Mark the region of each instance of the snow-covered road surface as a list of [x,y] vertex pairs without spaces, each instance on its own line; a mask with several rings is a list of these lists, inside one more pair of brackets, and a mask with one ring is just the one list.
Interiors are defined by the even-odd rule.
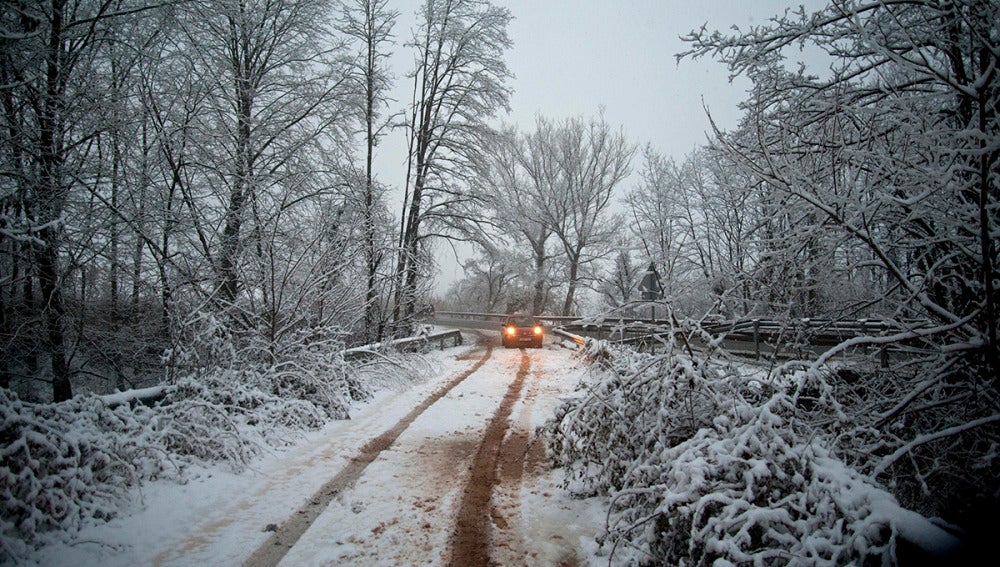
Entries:
[[134,510],[109,523],[86,529],[77,545],[48,548],[39,555],[41,564],[122,565],[440,565],[488,561],[504,565],[570,565],[590,563],[603,511],[600,500],[572,500],[559,486],[559,472],[547,469],[543,445],[535,433],[561,398],[570,394],[582,371],[570,350],[553,343],[540,350],[509,350],[479,345],[444,350],[427,356],[427,380],[405,391],[384,391],[372,402],[355,410],[351,420],[331,424],[292,447],[255,463],[252,471],[239,475],[212,470],[185,485],[160,482],[146,487]]

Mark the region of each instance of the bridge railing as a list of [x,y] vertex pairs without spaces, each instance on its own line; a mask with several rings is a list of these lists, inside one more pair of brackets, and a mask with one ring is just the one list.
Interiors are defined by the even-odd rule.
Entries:
[[[452,319],[472,321],[486,321],[500,323],[509,315],[504,313],[488,313],[468,312],[446,311],[436,311],[434,319]],[[557,326],[569,322],[580,320],[580,317],[570,316],[541,315],[536,317],[544,323],[548,323],[553,326]]]
[[[813,318],[779,319],[748,318],[727,320],[722,318],[671,321],[634,317],[585,317],[541,315],[537,317],[546,324],[575,336],[584,336],[608,340],[612,342],[635,345],[639,348],[656,347],[657,337],[679,332],[689,335],[695,346],[702,346],[704,333],[722,339],[726,350],[743,354],[751,354],[758,358],[765,354],[778,356],[799,355],[806,350],[826,349],[856,337],[882,336],[927,326],[928,322],[915,320],[895,321],[871,319],[843,320]],[[438,311],[435,317],[441,323],[463,321],[480,328],[489,328],[500,323],[507,314],[446,311]],[[887,351],[886,347],[879,346],[883,357]]]
[[[435,347],[443,349],[450,344],[457,347],[463,343],[461,331],[457,330],[449,330],[377,343],[346,349],[342,352],[345,360],[358,360],[375,356],[381,351],[388,347],[399,351],[413,351],[428,347]],[[106,406],[111,407],[132,403],[140,403],[151,406],[163,399],[166,391],[166,385],[158,385],[152,387],[130,390],[99,396]]]
[[445,331],[410,337],[345,349],[343,353],[345,360],[355,360],[372,356],[387,347],[401,351],[412,351],[435,345],[440,349],[444,349],[450,341],[455,347],[462,344],[462,336],[459,330]]

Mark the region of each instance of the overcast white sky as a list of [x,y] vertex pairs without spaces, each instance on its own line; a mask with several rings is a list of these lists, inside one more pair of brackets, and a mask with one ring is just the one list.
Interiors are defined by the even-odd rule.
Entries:
[[[802,4],[813,10],[827,3],[822,0],[495,0],[495,4],[507,6],[514,17],[508,31],[514,45],[507,55],[508,68],[514,73],[511,115],[501,118],[530,131],[538,114],[555,119],[577,116],[593,117],[603,105],[608,123],[621,126],[640,147],[650,144],[661,153],[679,160],[704,141],[710,126],[702,104],[708,107],[722,128],[736,127],[739,116],[736,106],[742,100],[749,84],[742,79],[730,84],[725,66],[711,59],[685,60],[678,65],[674,56],[687,48],[679,37],[706,23],[709,29],[728,30],[733,24],[742,28],[763,24],[771,17]],[[397,96],[399,107],[408,102],[412,86],[405,76],[413,56],[401,45],[412,37],[413,19],[421,0],[407,0],[394,2],[401,15],[396,28],[396,59],[403,68],[397,70]],[[402,173],[392,174],[406,154],[402,140],[387,140],[379,147],[380,161],[388,167],[381,174],[382,180],[402,191]],[[446,250],[441,250],[440,291],[461,275],[461,269]],[[633,171],[641,167],[641,155],[633,161]]]
[[515,75],[511,119],[529,129],[537,113],[556,118],[579,115],[591,116],[604,104],[608,123],[623,125],[627,133],[641,145],[649,142],[660,152],[679,159],[704,141],[709,124],[702,107],[702,99],[722,124],[735,126],[738,115],[735,109],[749,83],[740,81],[731,86],[724,65],[708,59],[686,60],[678,65],[674,56],[688,47],[679,37],[707,23],[710,30],[764,23],[768,18],[802,2],[784,0],[621,0],[617,1],[529,0],[506,0],[498,3],[508,6],[515,18],[509,30],[514,46],[508,54],[508,66]]

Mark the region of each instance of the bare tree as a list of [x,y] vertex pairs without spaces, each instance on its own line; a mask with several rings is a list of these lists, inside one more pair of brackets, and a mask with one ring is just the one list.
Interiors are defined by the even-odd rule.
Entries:
[[549,152],[542,153],[546,143],[541,140],[548,135],[547,128],[540,119],[538,131],[523,136],[513,128],[499,130],[485,147],[481,158],[477,160],[478,182],[483,191],[482,217],[489,220],[487,231],[480,239],[480,245],[488,256],[504,252],[494,242],[528,243],[531,270],[525,273],[531,290],[531,313],[542,314],[547,307],[551,281],[550,260],[557,254],[550,246],[553,229],[546,217],[544,201],[550,197],[548,178],[552,173],[552,168],[544,166]]
[[[510,75],[503,59],[504,50],[511,44],[506,32],[511,16],[507,9],[497,7],[484,0],[425,0],[419,15],[419,27],[411,45],[416,50],[415,67],[411,75],[414,81],[413,102],[408,120],[409,156],[403,216],[399,236],[400,251],[396,271],[394,319],[403,324],[413,313],[420,272],[421,243],[433,234],[446,235],[464,221],[473,220],[472,215],[462,216],[461,212],[479,197],[467,191],[466,183],[472,169],[469,159],[489,131],[486,121],[498,111],[507,107],[509,89],[504,83]],[[428,224],[439,232],[428,231]]]
[[384,109],[388,103],[387,92],[392,83],[387,64],[389,54],[385,49],[393,43],[392,31],[399,13],[388,7],[388,0],[344,0],[341,5],[341,15],[336,26],[356,47],[359,55],[349,67],[354,84],[352,89],[362,94],[362,104],[359,112],[363,126],[365,141],[365,167],[362,203],[365,228],[364,232],[366,277],[365,324],[369,340],[380,340],[382,330],[378,292],[378,269],[384,258],[384,252],[379,246],[377,230],[379,199],[373,168],[375,148],[385,128],[389,125],[391,117],[384,114]]
[[[526,276],[532,290],[531,308],[534,313],[540,313],[547,307],[549,292],[558,285],[553,278],[554,260],[563,261],[568,276],[561,279],[567,290],[561,311],[565,315],[572,310],[577,287],[584,278],[583,270],[607,254],[613,240],[614,231],[609,212],[615,187],[629,174],[629,163],[634,150],[621,131],[613,132],[601,117],[586,123],[580,118],[559,122],[539,117],[533,132],[522,134],[511,128],[498,132],[485,147],[477,163],[478,183],[486,188],[482,216],[492,219],[490,228],[499,232],[484,234],[482,248],[489,254],[493,248],[488,241],[497,238],[526,242],[530,250],[532,269]],[[557,242],[555,251],[549,244],[553,236]]]
[[452,287],[448,295],[448,304],[453,308],[489,313],[513,311],[520,311],[524,307],[520,304],[523,300],[519,266],[519,261],[524,259],[508,250],[489,250],[480,257],[463,263],[463,271],[466,276]]
[[[66,242],[67,208],[74,193],[94,182],[94,141],[104,130],[97,78],[99,74],[98,54],[117,18],[147,10],[147,2],[67,0],[53,0],[44,2],[11,2],[3,4],[4,46],[0,52],[3,80],[4,185],[3,226],[0,238],[8,240],[14,263],[31,269],[17,273],[24,293],[21,299],[44,319],[43,339],[51,365],[52,398],[58,401],[72,397],[66,333],[65,267],[62,256]],[[26,282],[33,278],[37,281],[39,297],[36,304],[34,287]]]
[[[317,320],[323,304],[304,304],[287,292],[294,280],[302,290],[338,290],[340,298],[314,291],[310,298],[342,306],[350,278],[339,275],[355,260],[350,236],[362,221],[347,211],[342,157],[347,151],[349,125],[340,50],[326,16],[329,3],[293,0],[159,3],[124,0],[55,0],[46,3],[8,2],[3,7],[4,42],[0,53],[2,117],[3,121],[0,220],[0,319],[5,361],[16,358],[16,371],[32,380],[52,378],[54,399],[70,397],[72,373],[96,376],[113,367],[118,388],[128,385],[122,352],[147,305],[160,305],[160,321],[142,326],[162,338],[169,337],[179,321],[174,312],[198,309],[206,297],[215,297],[216,306],[233,307],[230,322],[259,330],[274,343],[285,329]],[[307,224],[329,222],[299,239],[290,236],[291,223]],[[154,342],[129,349],[159,358]],[[130,317],[124,317],[127,280],[131,280]],[[12,325],[20,318],[45,324]],[[11,373],[0,376],[9,386]]]
[[[627,239],[621,238],[617,244],[610,276],[601,282],[599,289],[606,305],[613,309],[620,309],[630,304],[637,299],[637,291],[643,272],[643,267],[632,259],[632,248]],[[635,312],[634,308],[629,307],[620,313],[626,316],[633,316]]]
[[[729,159],[756,180],[775,250],[784,254],[760,261],[773,268],[796,266],[803,293],[811,294],[833,275],[877,284],[877,294],[869,302],[900,325],[891,336],[854,340],[853,344],[896,344],[907,353],[906,363],[877,378],[878,387],[858,391],[855,434],[837,437],[844,455],[875,476],[890,475],[898,494],[911,504],[946,515],[967,513],[954,504],[976,494],[996,502],[996,484],[983,483],[982,470],[997,471],[997,461],[988,448],[996,445],[1000,356],[998,345],[996,245],[1000,124],[1000,52],[996,31],[1000,2],[923,0],[903,3],[835,0],[821,12],[787,14],[768,25],[731,36],[695,31],[689,56],[717,54],[736,72],[754,79],[753,98],[747,103],[748,119],[739,131],[717,136]],[[783,47],[805,41],[830,55],[832,65],[824,78],[786,69],[782,57]],[[825,354],[818,362],[825,361],[844,346]]]
[[704,273],[708,267],[697,261],[698,234],[691,222],[695,213],[685,207],[688,201],[685,196],[689,189],[682,176],[683,167],[655,152],[650,146],[643,151],[644,163],[640,175],[640,182],[627,196],[633,231],[641,244],[645,256],[659,267],[665,288],[664,293],[674,303],[683,302],[687,286],[705,287],[705,279],[696,276]]
[[[221,2],[193,2],[181,21],[200,79],[210,84],[207,112],[198,117],[199,148],[207,163],[201,174],[223,202],[223,223],[213,258],[218,280],[218,300],[228,305],[237,299],[241,286],[241,261],[259,236],[260,223],[267,221],[265,207],[279,206],[282,192],[303,190],[301,171],[294,171],[295,158],[315,146],[323,135],[334,135],[347,125],[341,119],[344,105],[338,99],[344,77],[337,59],[340,53],[326,22],[330,3],[301,0],[228,0]],[[249,223],[251,232],[249,238],[243,227]]]
[[580,118],[566,120],[555,129],[551,147],[546,150],[553,152],[552,161],[557,174],[550,186],[553,196],[547,203],[546,216],[566,255],[568,267],[568,287],[562,309],[563,316],[573,312],[576,290],[583,276],[581,270],[607,252],[607,246],[614,231],[609,220],[609,209],[615,189],[628,175],[631,158],[636,148],[627,140],[622,130],[614,131],[601,116],[586,123]]

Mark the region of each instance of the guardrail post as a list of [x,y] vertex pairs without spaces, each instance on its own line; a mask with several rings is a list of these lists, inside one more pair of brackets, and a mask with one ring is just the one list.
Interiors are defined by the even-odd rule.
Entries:
[[759,338],[760,326],[760,319],[753,319],[753,335],[755,351],[755,359],[758,360],[760,359],[760,342]]

